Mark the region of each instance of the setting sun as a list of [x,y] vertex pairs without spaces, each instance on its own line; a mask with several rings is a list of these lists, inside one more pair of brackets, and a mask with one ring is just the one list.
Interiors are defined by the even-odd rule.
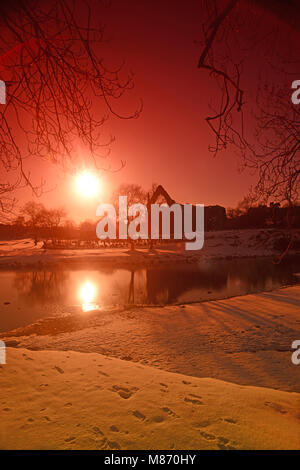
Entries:
[[78,175],[76,179],[76,184],[78,192],[83,196],[88,197],[92,197],[96,196],[99,192],[100,186],[99,182],[99,178],[94,174],[86,171]]

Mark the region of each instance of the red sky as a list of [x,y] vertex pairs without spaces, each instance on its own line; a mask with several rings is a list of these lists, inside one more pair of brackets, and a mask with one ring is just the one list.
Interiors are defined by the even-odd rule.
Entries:
[[[103,181],[103,196],[95,201],[84,200],[76,194],[71,176],[62,174],[60,169],[45,164],[33,167],[32,173],[35,177],[47,175],[47,188],[52,189],[39,199],[49,207],[64,205],[70,218],[77,219],[94,218],[98,202],[108,202],[112,191],[121,183],[137,183],[148,189],[153,182],[162,184],[174,199],[181,202],[219,204],[228,207],[235,206],[244,196],[255,179],[247,172],[238,172],[240,162],[232,148],[215,158],[208,150],[208,145],[214,143],[213,136],[205,122],[209,102],[216,92],[215,84],[205,71],[196,68],[201,46],[194,43],[200,36],[202,17],[200,2],[191,0],[186,2],[165,0],[146,2],[138,0],[112,0],[112,7],[104,14],[108,33],[113,36],[111,43],[105,47],[105,55],[109,54],[117,63],[125,59],[125,67],[135,72],[135,87],[126,99],[126,104],[116,103],[117,110],[120,106],[128,113],[135,110],[141,97],[144,104],[143,112],[138,119],[128,120],[110,119],[105,125],[105,132],[115,135],[117,141],[112,144],[110,161],[113,167],[117,168],[121,159],[126,162],[126,167],[117,173],[103,172],[100,176]],[[29,189],[21,192],[23,201],[32,197]],[[78,146],[78,153],[85,151]],[[99,117],[103,110],[99,109]]]

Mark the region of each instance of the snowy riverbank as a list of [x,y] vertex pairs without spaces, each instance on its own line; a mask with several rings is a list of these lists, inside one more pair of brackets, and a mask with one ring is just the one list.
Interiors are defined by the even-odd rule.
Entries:
[[98,353],[159,368],[171,372],[200,377],[209,377],[239,384],[266,387],[300,393],[299,368],[291,363],[291,345],[293,341],[300,338],[300,285],[271,292],[241,296],[228,299],[183,305],[169,305],[162,307],[140,307],[136,306],[88,312],[71,313],[62,317],[43,319],[33,324],[0,335],[7,345],[35,350],[47,350],[75,351],[87,353]]
[[[55,265],[76,264],[108,264],[116,266],[130,266],[167,264],[171,262],[192,263],[204,259],[226,259],[251,257],[278,256],[287,244],[283,240],[288,240],[290,236],[289,232],[285,230],[265,229],[243,230],[208,232],[205,237],[204,248],[199,251],[184,251],[184,243],[172,244],[168,243],[151,252],[146,249],[138,249],[131,252],[126,248],[109,248],[70,250],[45,250],[41,241],[36,247],[31,239],[0,241],[0,268],[20,268],[29,266],[39,267]],[[289,255],[299,253],[300,229],[294,233],[294,241],[296,248],[289,249]],[[282,242],[282,249],[277,248]]]

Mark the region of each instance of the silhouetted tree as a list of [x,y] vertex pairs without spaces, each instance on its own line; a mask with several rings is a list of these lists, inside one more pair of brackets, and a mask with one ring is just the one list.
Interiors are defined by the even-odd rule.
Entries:
[[129,184],[125,183],[127,184],[121,184],[118,188],[118,189],[113,192],[112,197],[112,203],[117,207],[119,203],[119,196],[127,196],[127,201],[128,205],[131,205],[137,203],[141,203],[146,204],[147,202],[147,194],[146,192],[140,185],[136,184]]
[[34,236],[35,244],[37,244],[39,232],[43,229],[47,229],[48,235],[53,239],[55,238],[56,232],[59,225],[66,214],[65,210],[63,208],[53,209],[47,209],[43,204],[32,201],[28,201],[24,206],[21,212],[23,216],[25,221],[25,225],[31,229]]
[[0,3],[0,78],[6,83],[7,91],[6,105],[0,105],[0,170],[2,175],[0,186],[0,207],[3,211],[11,209],[12,193],[15,189],[23,185],[29,185],[36,194],[41,193],[45,180],[35,185],[25,165],[25,158],[45,159],[56,164],[60,164],[64,169],[72,168],[76,160],[73,144],[75,138],[79,139],[88,150],[92,164],[99,168],[99,158],[104,157],[103,148],[113,140],[105,141],[101,138],[100,129],[110,114],[126,119],[138,116],[141,108],[126,116],[118,114],[115,110],[113,104],[127,90],[133,87],[132,75],[123,73],[122,67],[110,68],[106,67],[103,55],[105,41],[104,28],[101,24],[101,7],[103,3],[96,0],[57,0],[46,1],[33,0],[13,0]]
[[[268,0],[202,0],[204,19],[202,25],[202,49],[198,63],[199,68],[208,72],[210,77],[214,78],[220,90],[211,114],[205,118],[215,137],[215,144],[209,147],[212,152],[217,153],[232,145],[237,148],[245,166],[257,170],[258,182],[252,190],[252,196],[267,202],[270,197],[287,201],[291,204],[297,200],[299,188],[299,176],[300,126],[299,111],[291,101],[291,86],[293,79],[299,79],[296,74],[299,67],[300,47],[298,31],[300,18],[300,12],[296,1],[274,2]],[[259,73],[251,81],[244,76],[253,68],[254,64]]]

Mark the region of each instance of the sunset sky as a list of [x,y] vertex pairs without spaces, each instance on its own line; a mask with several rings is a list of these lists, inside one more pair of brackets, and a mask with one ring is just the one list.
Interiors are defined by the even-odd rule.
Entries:
[[[47,207],[64,206],[70,218],[78,220],[95,217],[96,205],[101,202],[108,202],[112,191],[121,183],[137,183],[148,189],[153,182],[162,184],[175,201],[210,204],[218,204],[232,208],[243,198],[255,180],[249,171],[239,172],[240,162],[232,147],[215,158],[208,150],[208,146],[214,143],[214,138],[205,121],[205,117],[209,112],[209,104],[218,92],[213,81],[206,72],[196,67],[201,48],[197,42],[200,38],[202,19],[201,3],[197,1],[154,1],[150,2],[113,0],[111,7],[104,10],[103,21],[107,26],[107,32],[110,42],[104,46],[103,56],[116,65],[125,60],[125,69],[135,72],[135,87],[121,102],[114,105],[117,110],[129,114],[138,107],[140,97],[145,105],[139,119],[121,120],[112,116],[103,128],[104,136],[113,135],[117,138],[111,146],[111,153],[104,165],[110,165],[112,169],[117,169],[122,159],[127,165],[118,172],[103,171],[99,173],[103,193],[97,198],[86,201],[74,189],[74,175],[63,173],[61,169],[46,163],[31,164],[30,171],[37,182],[40,177],[47,177],[45,193],[40,199]],[[24,202],[32,197],[30,189],[22,189],[15,194]],[[256,63],[253,58],[253,66],[245,81],[254,80],[257,72]],[[77,151],[79,155],[87,152],[78,141]],[[103,113],[103,109],[99,109],[99,118]],[[264,14],[259,10],[258,15]]]

